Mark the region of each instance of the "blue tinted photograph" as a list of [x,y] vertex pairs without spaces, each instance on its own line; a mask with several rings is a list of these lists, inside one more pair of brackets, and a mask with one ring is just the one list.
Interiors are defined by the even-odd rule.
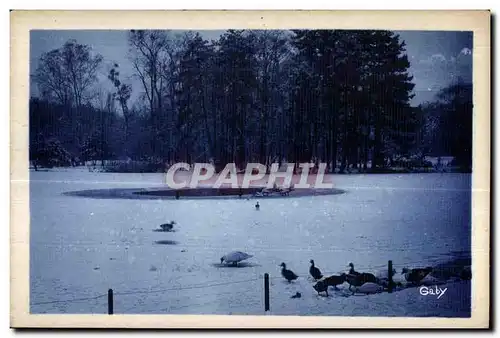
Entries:
[[29,172],[29,311],[33,314],[176,314],[401,317],[471,317],[472,252],[471,213],[473,97],[473,32],[463,31],[313,30],[229,30],[34,30],[30,31]]

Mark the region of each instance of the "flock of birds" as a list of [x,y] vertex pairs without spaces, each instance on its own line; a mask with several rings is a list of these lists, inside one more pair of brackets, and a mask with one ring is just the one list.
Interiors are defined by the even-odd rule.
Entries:
[[[328,287],[332,287],[336,290],[338,285],[342,285],[346,281],[349,285],[349,289],[353,294],[357,291],[368,293],[381,291],[384,287],[388,287],[389,281],[389,276],[377,277],[371,273],[355,271],[353,263],[349,263],[349,272],[336,275],[324,276],[319,268],[315,266],[314,260],[310,260],[311,265],[309,269],[310,276],[317,282],[312,286],[318,293],[325,292],[328,297]],[[433,270],[430,266],[425,268],[403,269],[402,272],[407,282],[417,285]],[[281,273],[284,278],[289,282],[295,281],[298,277],[293,271],[286,268],[286,263],[280,265],[282,268]],[[396,272],[393,268],[392,275],[394,276]]]
[[[319,296],[324,291],[328,298],[328,288],[331,287],[338,290],[337,286],[347,282],[349,285],[349,289],[353,294],[358,291],[365,293],[372,293],[381,291],[388,287],[390,280],[387,271],[385,276],[381,276],[377,277],[373,274],[368,272],[359,272],[354,269],[354,263],[349,263],[349,272],[336,275],[324,276],[320,269],[316,266],[314,260],[310,259],[310,264],[309,273],[316,283],[312,286]],[[419,285],[425,277],[427,277],[433,270],[432,266],[424,268],[412,268],[414,269],[403,268],[401,273],[407,282],[414,285]],[[231,266],[237,267],[239,263],[254,256],[241,251],[232,251],[221,257],[220,260],[221,265],[225,263]],[[282,277],[290,283],[300,277],[287,267],[284,262],[280,264]],[[160,225],[161,231],[173,232],[173,227],[176,223],[173,221]],[[298,292],[290,298],[300,298],[302,295]],[[256,202],[255,209],[259,211],[260,207],[259,202]],[[401,286],[401,282],[393,282],[393,286]],[[396,270],[392,269],[392,277],[396,274]]]
[[[380,290],[381,287],[387,287],[389,283],[389,277],[382,278],[377,277],[371,273],[363,272],[357,272],[354,268],[353,262],[348,264],[350,268],[348,273],[343,273],[339,275],[323,276],[319,268],[315,266],[314,260],[310,260],[310,265],[309,272],[311,276],[317,283],[312,286],[318,293],[325,292],[328,297],[328,287],[331,286],[338,290],[337,286],[347,282],[349,285],[349,290],[355,293],[361,286],[366,291],[371,291]],[[403,269],[402,272],[407,282],[417,284],[431,272],[433,268],[427,267],[428,268]],[[232,266],[237,266],[239,262],[254,256],[241,251],[233,251],[220,258],[221,264],[226,263]],[[284,262],[280,264],[282,277],[290,283],[300,277],[287,267]],[[255,205],[255,210],[260,210],[260,205],[258,200]],[[298,292],[291,298],[300,298],[300,293]],[[397,272],[393,269],[393,275]]]
[[[349,272],[338,275],[324,276],[319,268],[315,265],[314,260],[310,260],[310,264],[309,273],[316,283],[312,287],[319,293],[324,292],[328,296],[328,288],[331,287],[338,290],[337,286],[347,282],[349,285],[349,289],[353,294],[357,291],[368,293],[380,291],[389,286],[389,279],[387,276],[381,277],[376,277],[373,273],[355,271],[353,263],[349,263]],[[417,285],[433,270],[430,266],[425,268],[415,268],[413,269],[403,268],[402,272],[407,282]],[[220,258],[221,264],[225,263],[237,267],[238,263],[254,256],[241,251],[233,251]],[[300,277],[287,267],[284,262],[280,264],[282,277],[290,283],[298,279]],[[300,298],[300,293],[298,292],[291,298]],[[391,275],[393,275],[397,272],[394,268]]]

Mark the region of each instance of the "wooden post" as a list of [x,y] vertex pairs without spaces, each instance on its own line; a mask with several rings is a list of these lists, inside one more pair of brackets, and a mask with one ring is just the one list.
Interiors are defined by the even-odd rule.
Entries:
[[111,315],[113,314],[113,291],[114,290],[110,289],[108,291],[108,314]]
[[264,295],[265,307],[265,311],[269,311],[270,306],[269,305],[269,275],[270,274],[266,273],[264,275]]
[[389,260],[388,263],[388,292],[391,293],[392,293],[393,285],[393,278],[392,273],[393,275],[393,267],[392,260]]

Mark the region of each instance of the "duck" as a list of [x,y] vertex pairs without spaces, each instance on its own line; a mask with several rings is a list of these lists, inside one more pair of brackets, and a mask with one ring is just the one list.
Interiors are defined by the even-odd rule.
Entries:
[[406,281],[410,282],[414,284],[418,284],[433,270],[432,267],[420,268],[411,269],[411,270],[406,267],[402,269],[402,273],[405,277]]
[[296,292],[296,294],[290,297],[293,299],[300,298],[301,298],[301,293],[300,292]]
[[349,272],[350,275],[359,275],[360,273],[356,271],[355,271],[353,263],[351,261],[348,266],[350,267]]
[[323,280],[321,280],[317,282],[317,283],[313,285],[313,287],[317,292],[319,296],[321,292],[326,292],[326,296],[328,297],[328,284]]
[[260,208],[259,202],[257,202],[255,206],[256,210],[259,210]]
[[244,252],[238,251],[233,251],[228,253],[219,259],[222,265],[224,261],[233,265],[233,266],[237,266],[238,263],[249,258],[253,257],[253,255]]
[[176,223],[175,221],[170,221],[169,223],[161,224],[160,227],[163,231],[172,231],[173,227]]
[[326,292],[327,297],[329,296],[328,293],[328,286],[333,286],[336,290],[337,288],[338,290],[337,285],[343,284],[346,279],[346,275],[347,274],[343,273],[341,275],[337,276],[338,275],[333,275],[325,278],[317,282],[313,287],[318,293],[318,295],[322,292]]
[[368,282],[373,283],[379,284],[379,281],[373,274],[369,273],[358,273],[357,275],[349,274],[346,275],[346,281],[350,284],[349,289],[350,291],[353,286],[355,287],[359,287]]
[[297,279],[298,277],[293,271],[289,270],[286,269],[286,265],[283,261],[280,266],[282,267],[281,273],[284,278],[290,283],[292,281]]
[[310,261],[311,265],[309,270],[310,274],[315,280],[319,280],[319,279],[323,278],[323,276],[319,268],[315,267],[315,265],[314,260],[311,259]]
[[332,286],[336,289],[337,289],[337,285],[339,285],[343,284],[346,280],[346,275],[347,274],[343,273],[340,275],[333,275],[325,278],[322,280],[330,286]]

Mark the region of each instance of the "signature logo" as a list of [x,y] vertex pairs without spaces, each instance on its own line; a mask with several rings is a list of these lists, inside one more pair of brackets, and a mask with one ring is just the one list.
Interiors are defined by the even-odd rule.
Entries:
[[437,286],[429,287],[425,286],[421,286],[419,290],[420,294],[426,296],[428,295],[437,296],[437,299],[441,298],[445,293],[447,290],[447,288],[442,289]]

